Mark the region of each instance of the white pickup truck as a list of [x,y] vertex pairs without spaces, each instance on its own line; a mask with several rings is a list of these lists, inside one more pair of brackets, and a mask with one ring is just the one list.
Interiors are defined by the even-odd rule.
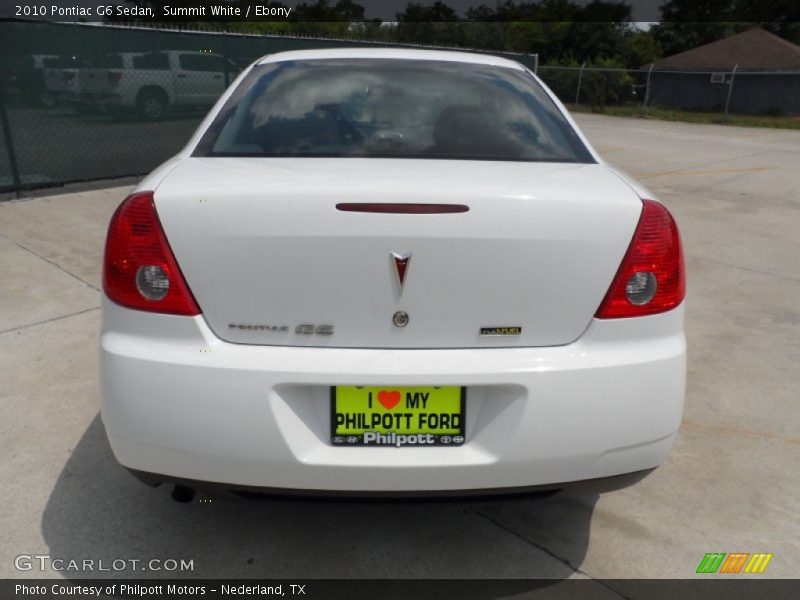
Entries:
[[60,105],[70,98],[76,96],[79,92],[79,74],[80,70],[89,66],[82,58],[74,56],[64,56],[46,62],[43,74],[44,79],[45,91],[41,101],[42,105],[49,107]]
[[79,74],[79,92],[73,99],[79,111],[99,109],[117,113],[135,111],[142,119],[154,121],[161,119],[170,108],[206,108],[214,103],[229,83],[241,71],[241,67],[229,59],[215,53],[174,50],[142,53],[120,53],[94,58],[94,68],[82,69]]

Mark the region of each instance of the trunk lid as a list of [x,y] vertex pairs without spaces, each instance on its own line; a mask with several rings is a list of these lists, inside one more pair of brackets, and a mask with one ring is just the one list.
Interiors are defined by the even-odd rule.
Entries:
[[[155,190],[156,206],[170,245],[211,330],[224,341],[253,344],[374,348],[451,348],[564,345],[577,339],[590,323],[615,274],[636,228],[643,204],[632,189],[603,165],[354,158],[188,158],[177,166]],[[336,203],[464,203],[470,211],[451,214],[381,214],[338,211]],[[392,254],[411,255],[401,295]],[[481,328],[521,328],[517,335],[481,335]],[[410,319],[404,328],[393,325],[393,314],[404,310]]]

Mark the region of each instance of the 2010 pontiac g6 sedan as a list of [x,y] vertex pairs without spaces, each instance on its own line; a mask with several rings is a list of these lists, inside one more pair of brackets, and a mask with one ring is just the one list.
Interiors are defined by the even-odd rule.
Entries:
[[521,64],[489,55],[395,49],[342,49],[273,54],[248,67],[219,101],[182,152],[145,178],[111,218],[105,253],[101,368],[104,423],[117,460],[145,482],[295,494],[406,495],[502,493],[561,488],[590,480],[601,490],[626,485],[666,461],[680,424],[685,390],[684,265],[678,230],[668,211],[643,188],[602,161],[553,94]]

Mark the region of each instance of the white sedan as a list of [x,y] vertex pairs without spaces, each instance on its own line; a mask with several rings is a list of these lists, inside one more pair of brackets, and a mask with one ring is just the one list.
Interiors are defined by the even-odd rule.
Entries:
[[176,484],[176,498],[187,500],[195,489],[359,496],[512,493],[563,488],[580,482],[602,491],[630,484],[666,461],[680,425],[685,391],[684,264],[678,230],[668,210],[639,185],[599,158],[555,96],[529,71],[516,62],[488,55],[400,49],[337,49],[272,54],[251,65],[224,94],[183,151],[146,177],[113,214],[105,252],[101,347],[102,417],[117,460],[145,482]]

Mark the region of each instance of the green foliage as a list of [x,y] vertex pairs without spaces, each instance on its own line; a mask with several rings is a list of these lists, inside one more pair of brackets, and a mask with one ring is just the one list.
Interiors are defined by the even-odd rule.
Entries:
[[432,6],[426,6],[412,2],[409,3],[404,11],[396,14],[397,20],[402,23],[415,22],[434,22],[457,21],[458,17],[455,10],[441,1],[437,0]]
[[365,10],[363,6],[350,0],[338,0],[334,5],[328,0],[318,0],[314,3],[309,3],[305,2],[298,4],[292,12],[290,18],[296,22],[350,22],[363,20]]
[[394,41],[401,43],[406,43],[437,46],[449,46],[462,47],[466,46],[465,41],[464,29],[461,22],[437,22],[433,21],[419,22],[412,22],[399,22],[394,29]]
[[538,75],[544,82],[556,95],[562,102],[569,103],[573,103],[575,99],[577,87],[579,63],[573,60],[562,61],[557,64],[549,63],[548,66],[563,67],[567,67],[564,69],[550,69],[544,68],[539,70]]
[[464,34],[457,17],[455,10],[439,1],[430,6],[413,3],[409,3],[404,12],[396,14],[398,23],[395,33],[398,42],[421,44],[460,46],[464,45]]
[[639,68],[655,61],[663,56],[663,51],[657,39],[653,35],[648,32],[640,31],[630,31],[623,39],[616,54],[617,59],[628,68]]
[[670,56],[715,41],[742,31],[748,28],[748,24],[729,22],[676,22],[659,23],[651,28],[652,35],[660,45],[665,56]]
[[[606,71],[584,71],[581,88],[581,102],[594,106],[605,106],[611,104],[621,104],[633,99],[632,93],[633,79],[627,71],[610,70]],[[623,65],[613,59],[598,58],[592,66],[609,69],[620,69]]]
[[464,47],[489,50],[494,50],[506,48],[505,40],[507,24],[496,22],[462,22],[460,24],[463,34]]
[[[396,17],[396,24],[384,24],[365,20],[365,2],[356,0],[305,0],[293,8],[288,19],[278,17],[268,20],[184,23],[180,25],[205,30],[216,30],[343,39],[356,39],[438,46],[464,47],[477,49],[535,53],[550,60],[595,60],[603,56],[619,56],[629,66],[639,66],[629,61],[649,60],[659,46],[640,38],[648,36],[645,32],[631,38],[630,6],[622,2],[594,1],[584,5],[577,0],[497,1],[487,0],[485,4],[467,9],[464,19],[446,2],[439,0],[429,5],[413,0]],[[141,5],[153,5],[158,10],[169,0],[129,0]],[[219,0],[186,0],[184,6],[209,6]],[[286,6],[280,1],[262,0],[262,4],[274,7]],[[246,7],[248,0],[227,0],[228,4]]]
[[552,54],[562,55],[560,49],[564,47],[571,38],[572,23],[564,22],[548,22],[518,21],[507,24],[505,34],[505,49],[511,51],[543,54],[544,48],[559,49]]
[[539,75],[543,80],[564,103],[575,103],[580,76],[580,103],[593,107],[603,107],[608,105],[629,103],[635,100],[632,92],[634,80],[621,63],[616,60],[601,57],[591,63],[587,62],[581,75],[580,66],[575,60],[562,61],[557,64],[550,63],[541,69]]

